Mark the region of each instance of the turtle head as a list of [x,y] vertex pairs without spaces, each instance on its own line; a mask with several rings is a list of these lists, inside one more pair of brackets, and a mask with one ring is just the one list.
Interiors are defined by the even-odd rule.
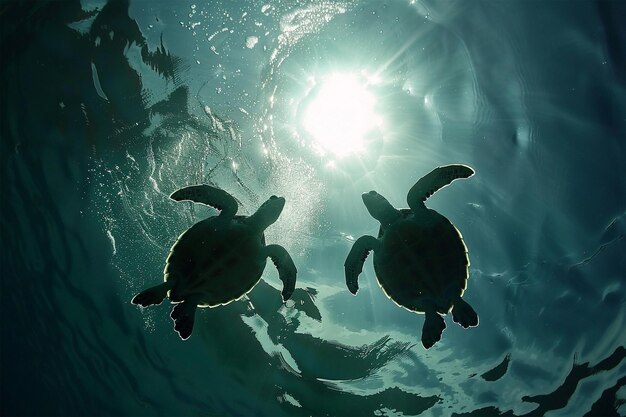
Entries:
[[270,225],[277,221],[285,205],[285,198],[272,195],[268,200],[264,202],[254,214],[250,216],[250,222],[261,230],[265,230]]
[[361,195],[363,200],[363,201],[370,215],[380,222],[382,226],[386,226],[396,220],[401,214],[391,205],[387,199],[375,191],[370,191]]

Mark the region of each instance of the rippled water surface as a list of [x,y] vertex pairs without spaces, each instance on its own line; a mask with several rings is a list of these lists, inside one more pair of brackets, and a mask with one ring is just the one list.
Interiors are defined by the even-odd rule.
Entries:
[[[626,415],[626,58],[625,9],[623,2],[371,1],[41,1],[33,4],[9,0],[1,6],[1,239],[2,250],[0,407],[2,415],[434,415]],[[469,164],[477,173],[436,193],[426,204],[454,222],[469,249],[470,273],[464,298],[480,314],[480,326],[464,330],[448,314],[442,340],[426,351],[420,341],[424,317],[396,306],[378,286],[371,258],[366,261],[357,297],[346,289],[343,264],[356,237],[378,233],[379,223],[368,214],[360,195],[375,189],[398,208],[406,207],[406,193],[417,180],[436,166],[452,163]],[[141,310],[129,302],[137,292],[161,282],[166,255],[178,236],[197,221],[216,214],[213,209],[170,200],[167,196],[181,187],[199,182],[221,187],[237,198],[240,214],[252,214],[272,193],[287,198],[282,216],[266,230],[266,241],[285,246],[299,269],[293,299],[282,304],[277,270],[269,262],[261,281],[246,297],[222,307],[198,310],[192,338],[182,342],[172,327],[169,302]]]

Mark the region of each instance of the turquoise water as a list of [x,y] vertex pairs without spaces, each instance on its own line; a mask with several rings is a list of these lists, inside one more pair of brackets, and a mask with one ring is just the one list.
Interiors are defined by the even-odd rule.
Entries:
[[[626,55],[624,2],[380,1],[178,2],[70,1],[5,2],[0,6],[1,54],[1,246],[2,250],[0,411],[4,415],[435,415],[626,415],[626,256]],[[480,315],[479,327],[464,330],[447,317],[442,340],[426,351],[419,342],[424,318],[396,306],[379,288],[369,256],[355,297],[346,289],[342,265],[356,237],[379,231],[359,195],[376,189],[398,208],[406,207],[406,194],[414,182],[436,166],[453,163],[469,164],[477,173],[438,192],[426,203],[456,224],[469,248],[470,274],[465,298]],[[169,302],[141,310],[129,302],[138,291],[159,283],[169,248],[185,229],[216,211],[167,199],[176,188],[205,182],[224,188],[238,200],[240,214],[250,214],[273,193],[288,200],[280,219],[266,230],[266,241],[285,246],[299,269],[294,299],[282,305],[278,273],[269,262],[261,282],[243,299],[219,308],[198,310],[192,338],[182,342],[172,327]]]

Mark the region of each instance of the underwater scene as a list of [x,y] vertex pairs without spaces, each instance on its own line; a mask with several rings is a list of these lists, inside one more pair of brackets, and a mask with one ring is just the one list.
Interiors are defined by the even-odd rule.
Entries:
[[235,0],[10,0],[0,3],[0,204],[0,357],[0,415],[11,416],[626,416],[626,1]]

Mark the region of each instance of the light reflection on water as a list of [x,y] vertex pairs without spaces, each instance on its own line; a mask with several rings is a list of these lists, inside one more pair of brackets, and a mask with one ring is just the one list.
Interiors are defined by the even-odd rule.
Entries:
[[[83,10],[96,10],[85,22],[69,27],[86,68],[80,101],[66,96],[40,99],[69,122],[54,128],[62,138],[85,138],[88,150],[50,146],[49,154],[21,160],[15,149],[36,156],[25,135],[10,143],[8,173],[15,200],[2,217],[12,220],[25,239],[23,244],[9,243],[10,252],[19,254],[8,272],[60,278],[40,289],[16,289],[3,308],[16,307],[25,328],[39,329],[41,336],[31,334],[31,352],[43,355],[39,339],[55,339],[55,330],[64,335],[50,351],[60,354],[59,364],[48,361],[46,390],[56,385],[68,389],[58,402],[66,412],[369,415],[467,412],[489,407],[518,415],[533,411],[532,397],[561,387],[559,413],[582,414],[625,376],[622,332],[626,299],[624,249],[625,177],[616,174],[624,166],[623,119],[587,108],[590,103],[624,110],[624,85],[604,65],[609,46],[584,34],[574,35],[569,25],[580,23],[576,13],[608,19],[583,5],[569,14],[558,5],[547,7],[546,13],[556,19],[535,34],[523,26],[535,21],[523,2],[504,8],[499,3],[426,2],[182,3],[172,8],[160,3],[131,2],[128,17],[123,2],[83,4]],[[406,207],[406,193],[418,178],[440,164],[467,163],[478,173],[467,181],[452,184],[427,201],[462,231],[472,262],[466,298],[481,316],[478,329],[463,330],[449,320],[441,342],[427,352],[418,344],[423,318],[396,307],[379,289],[370,260],[367,262],[357,298],[344,288],[343,263],[355,236],[377,233],[378,224],[364,208],[359,194],[375,188],[399,208]],[[272,193],[288,199],[280,221],[267,229],[267,242],[281,243],[299,265],[298,290],[293,303],[282,307],[277,288],[281,287],[276,271],[268,264],[263,280],[247,298],[218,309],[202,309],[192,338],[186,342],[178,340],[168,319],[169,305],[138,311],[127,302],[137,291],[160,281],[165,257],[176,236],[213,209],[173,202],[166,197],[180,186],[203,182],[226,188],[240,203],[240,213],[251,214]],[[384,127],[365,137],[365,152],[332,159],[314,150],[298,122],[300,109],[306,106],[308,79],[333,72],[366,70],[380,81],[369,86]],[[72,218],[74,199],[59,200],[76,182],[85,184],[78,207],[86,214]],[[502,377],[492,381],[481,376],[508,357],[512,358]],[[23,213],[17,207],[39,192],[44,203]],[[45,324],[46,312],[53,303],[59,324]],[[54,170],[71,153],[77,167]],[[565,382],[580,378],[588,382],[577,391]],[[566,70],[583,63],[583,78]],[[46,218],[44,230],[26,219]],[[57,242],[48,256],[41,241]],[[121,405],[105,405],[104,391]],[[554,403],[535,398],[544,412]],[[15,335],[7,343],[11,349],[22,344]],[[94,89],[92,66],[97,69],[99,89]],[[24,81],[12,90],[21,100]],[[36,325],[26,326],[31,314],[39,317]],[[97,278],[84,280],[98,264]]]

